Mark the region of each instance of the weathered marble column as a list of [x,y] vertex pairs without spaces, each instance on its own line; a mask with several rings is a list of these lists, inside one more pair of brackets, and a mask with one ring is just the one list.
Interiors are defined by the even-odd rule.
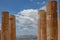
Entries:
[[14,15],[12,15],[10,16],[10,20],[11,24],[10,22],[11,28],[11,40],[16,40],[16,19]]
[[38,21],[38,40],[47,40],[46,35],[46,12],[43,10],[39,10],[39,11],[38,15],[39,14],[38,18],[39,16]]
[[2,37],[1,35],[1,40],[10,40],[11,39],[10,36],[10,27],[9,23],[10,25],[9,16],[9,12],[2,12],[2,35],[1,33]]
[[58,19],[58,40],[60,40],[60,19]]
[[55,1],[50,1],[46,4],[47,12],[47,40],[58,40],[58,28],[57,15],[57,2]]

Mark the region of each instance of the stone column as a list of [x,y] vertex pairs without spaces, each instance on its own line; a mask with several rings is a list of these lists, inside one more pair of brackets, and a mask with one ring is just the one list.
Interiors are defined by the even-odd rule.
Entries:
[[10,22],[11,28],[11,40],[16,40],[16,19],[14,15],[12,15],[10,16],[10,20],[11,24]]
[[60,40],[60,19],[58,19],[58,40]]
[[1,40],[10,40],[10,27],[9,23],[10,25],[9,16],[9,12],[2,12],[2,35],[1,33],[2,37],[1,35]]
[[46,4],[47,12],[47,40],[58,40],[58,28],[57,15],[57,2],[55,1],[50,1]]
[[38,40],[47,40],[46,37],[46,12],[43,10],[39,10],[39,14],[38,23]]

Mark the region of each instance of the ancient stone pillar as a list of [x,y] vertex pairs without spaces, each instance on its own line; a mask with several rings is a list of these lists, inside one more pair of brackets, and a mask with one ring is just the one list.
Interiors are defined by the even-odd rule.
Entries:
[[46,37],[46,12],[43,10],[39,10],[39,14],[38,23],[38,40],[47,40]]
[[10,40],[10,27],[9,23],[10,25],[9,16],[9,12],[2,12],[2,35],[1,33],[2,37],[1,35],[1,40]]
[[11,40],[16,40],[16,19],[14,15],[12,15],[10,16],[10,20],[11,24],[10,22],[11,28]]
[[46,4],[47,12],[47,40],[58,40],[58,28],[57,15],[57,2],[55,1],[50,1]]
[[60,19],[58,19],[58,40],[60,40]]

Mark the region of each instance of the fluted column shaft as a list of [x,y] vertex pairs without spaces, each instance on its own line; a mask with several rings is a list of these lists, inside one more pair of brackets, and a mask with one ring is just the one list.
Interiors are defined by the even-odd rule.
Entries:
[[43,10],[39,10],[39,14],[38,23],[38,40],[46,40],[46,12]]
[[14,15],[12,15],[11,14],[10,19],[11,31],[11,40],[16,40],[16,19]]
[[58,29],[57,16],[57,2],[55,1],[50,1],[46,4],[47,12],[47,40],[58,40]]
[[2,32],[1,36],[1,40],[10,40],[11,39],[10,36],[10,23],[9,16],[9,12],[2,12],[2,31],[0,32]]

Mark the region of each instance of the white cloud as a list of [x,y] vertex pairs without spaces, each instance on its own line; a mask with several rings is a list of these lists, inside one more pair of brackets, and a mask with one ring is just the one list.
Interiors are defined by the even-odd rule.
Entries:
[[27,10],[23,10],[17,13],[16,16],[17,24],[16,22],[17,26],[17,35],[27,35],[25,34],[29,35],[27,34],[32,35],[37,35],[37,26],[38,14],[38,10],[36,9],[25,9]]
[[46,6],[44,6],[39,9],[41,10],[45,10],[46,12]]
[[[17,33],[18,37],[20,35],[37,35],[38,30],[37,32],[38,24],[38,10],[36,9],[25,9],[21,11],[16,14],[16,19],[17,29]],[[41,10],[46,10],[45,6],[44,6],[39,9]]]

